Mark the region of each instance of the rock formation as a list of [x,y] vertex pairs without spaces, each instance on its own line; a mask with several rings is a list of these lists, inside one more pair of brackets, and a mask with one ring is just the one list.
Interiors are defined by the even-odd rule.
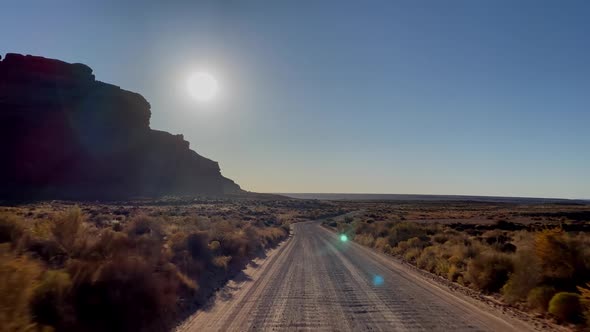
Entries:
[[100,81],[96,81],[91,68],[83,64],[70,64],[62,61],[27,55],[7,54],[0,62],[0,146],[2,153],[0,168],[0,199],[118,199],[138,197],[155,197],[167,195],[217,195],[241,193],[239,186],[221,175],[218,163],[203,157],[189,149],[189,143],[181,136],[150,129],[150,104],[140,95]]

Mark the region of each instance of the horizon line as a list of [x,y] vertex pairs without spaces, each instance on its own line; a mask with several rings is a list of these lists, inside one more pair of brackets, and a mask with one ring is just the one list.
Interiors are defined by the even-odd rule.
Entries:
[[408,196],[441,196],[464,197],[472,197],[495,198],[511,198],[515,199],[519,198],[524,199],[532,199],[555,200],[589,201],[590,201],[590,198],[578,198],[556,197],[547,197],[525,196],[484,195],[470,194],[416,194],[384,193],[356,192],[266,192],[269,194],[287,194],[306,195],[304,194],[313,195],[385,195]]

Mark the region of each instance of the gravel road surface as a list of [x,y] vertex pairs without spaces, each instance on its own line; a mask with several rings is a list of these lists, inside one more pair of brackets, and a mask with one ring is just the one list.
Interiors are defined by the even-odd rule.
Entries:
[[241,278],[231,282],[216,296],[211,305],[198,312],[179,327],[178,331],[298,331],[302,330],[347,331],[527,331],[533,329],[529,324],[506,315],[462,294],[457,294],[388,257],[349,241],[342,242],[338,235],[325,229],[316,221],[294,224],[292,237],[278,248],[270,252],[267,258],[245,270]]

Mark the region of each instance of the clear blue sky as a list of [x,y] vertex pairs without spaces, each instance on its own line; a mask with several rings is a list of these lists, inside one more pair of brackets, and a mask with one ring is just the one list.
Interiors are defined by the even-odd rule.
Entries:
[[[123,3],[104,1],[22,1],[5,4],[0,12],[0,52],[26,53],[89,64],[99,79],[142,94],[152,103],[152,128],[183,134],[198,153],[220,162],[223,173],[249,190],[267,192],[340,192],[465,194],[590,198],[590,2],[586,1],[257,1],[132,1]],[[204,68],[219,79],[222,92],[214,102],[202,105],[189,98],[184,85],[188,74]]]

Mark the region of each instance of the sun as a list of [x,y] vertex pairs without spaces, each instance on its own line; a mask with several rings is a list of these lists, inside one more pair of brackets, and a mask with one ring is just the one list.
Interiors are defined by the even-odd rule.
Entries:
[[211,74],[204,72],[195,72],[188,78],[187,82],[187,86],[189,94],[194,98],[199,101],[209,101],[215,98],[218,93],[219,87],[218,81]]

